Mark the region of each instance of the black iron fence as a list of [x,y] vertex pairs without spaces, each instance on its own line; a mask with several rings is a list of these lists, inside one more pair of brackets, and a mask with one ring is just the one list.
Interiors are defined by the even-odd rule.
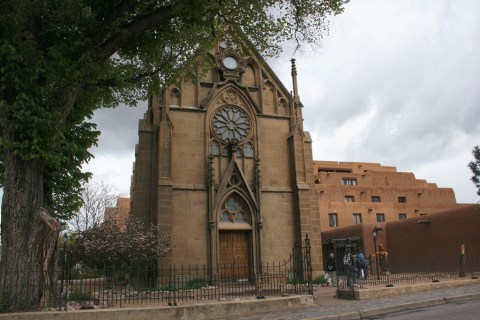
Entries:
[[358,252],[350,252],[348,248],[337,251],[336,259],[337,265],[337,282],[338,290],[354,290],[367,289],[373,286],[387,286],[389,287],[397,285],[431,282],[439,282],[444,280],[468,278],[477,278],[480,274],[480,257],[465,257],[463,260],[459,255],[453,256],[445,256],[432,258],[401,260],[388,258],[385,262],[382,258],[377,260],[375,256],[366,257],[366,264],[363,266],[359,261],[358,256]]
[[[50,299],[42,299],[34,306],[22,303],[22,294],[27,293],[31,288],[13,284],[8,287],[0,288],[0,312],[9,312],[19,310],[63,310],[120,307],[142,304],[153,304],[175,305],[185,302],[226,301],[242,298],[249,299],[265,299],[266,297],[293,294],[313,294],[310,252],[310,245],[307,237],[304,245],[294,249],[288,260],[278,263],[266,263],[256,267],[238,264],[220,265],[211,270],[205,266],[135,266],[107,266],[100,268],[87,268],[77,265],[72,268],[59,268],[53,290],[54,294],[43,294]],[[20,272],[13,270],[0,270],[3,277],[31,277],[34,271],[28,270]],[[16,296],[14,301],[9,296]]]

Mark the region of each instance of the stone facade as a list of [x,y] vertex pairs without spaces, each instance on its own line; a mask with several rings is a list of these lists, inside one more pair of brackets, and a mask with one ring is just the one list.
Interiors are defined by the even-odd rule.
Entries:
[[359,223],[373,223],[398,220],[460,207],[456,202],[453,190],[449,188],[438,188],[435,184],[416,179],[413,173],[397,172],[395,168],[372,163],[312,161],[312,143],[309,133],[303,130],[302,107],[298,96],[295,65],[292,60],[292,93],[282,84],[263,59],[252,49],[246,50],[229,42],[222,42],[209,53],[214,67],[196,81],[183,80],[164,89],[161,95],[150,98],[147,112],[139,122],[139,142],[136,146],[134,170],[132,177],[130,211],[147,223],[157,224],[163,234],[171,234],[175,247],[169,256],[161,262],[167,265],[206,265],[214,274],[216,266],[224,264],[246,264],[250,270],[265,263],[278,262],[288,258],[294,245],[299,243],[308,235],[311,241],[314,273],[323,270],[321,232]]
[[[262,58],[252,50],[246,51],[230,42],[222,42],[210,53],[214,67],[198,81],[182,81],[165,89],[162,95],[152,97],[144,117],[139,123],[139,142],[136,147],[136,158],[131,189],[131,212],[146,221],[156,223],[164,234],[172,234],[175,247],[163,264],[204,264],[214,271],[216,265],[234,263],[247,264],[251,269],[265,263],[282,261],[290,255],[293,245],[302,241],[308,232],[313,251],[321,252],[319,211],[313,176],[312,142],[308,133],[303,131],[301,105],[297,94],[295,65],[292,61],[293,96],[283,85]],[[321,269],[321,255],[313,259],[314,269]]]

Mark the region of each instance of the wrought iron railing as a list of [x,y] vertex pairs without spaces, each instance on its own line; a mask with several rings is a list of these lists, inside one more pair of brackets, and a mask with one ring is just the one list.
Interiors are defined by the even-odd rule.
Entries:
[[[19,310],[67,310],[132,306],[140,304],[175,305],[183,303],[244,299],[263,299],[273,296],[293,294],[313,294],[309,241],[305,241],[306,245],[299,248],[300,252],[294,250],[288,259],[279,263],[265,263],[257,267],[242,264],[220,265],[211,270],[203,265],[144,267],[146,266],[107,266],[100,268],[59,268],[53,290],[54,294],[49,294],[50,299],[40,299],[37,305],[22,304],[22,294],[27,292],[32,288],[12,285],[7,288],[0,288],[0,312],[9,312]],[[22,271],[22,275],[16,270],[0,270],[3,277],[29,277],[34,273],[30,270]],[[14,301],[9,296],[16,296]]]
[[350,265],[346,264],[347,260],[340,254],[337,260],[338,266],[337,271],[337,290],[357,290],[366,289],[376,286],[385,286],[389,287],[397,285],[408,284],[431,282],[438,282],[451,279],[461,279],[478,278],[480,275],[480,261],[479,257],[467,257],[464,264],[462,264],[459,256],[445,256],[432,258],[403,260],[393,259],[388,259],[387,263],[376,261],[376,257],[372,256],[368,257],[367,262],[367,266],[362,270],[358,265]]

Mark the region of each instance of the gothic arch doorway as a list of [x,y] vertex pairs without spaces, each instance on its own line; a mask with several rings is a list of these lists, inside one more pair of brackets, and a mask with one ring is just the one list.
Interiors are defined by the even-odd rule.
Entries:
[[226,197],[219,213],[218,255],[219,275],[221,279],[228,280],[238,280],[249,279],[253,271],[252,267],[253,253],[252,216],[244,200],[237,194],[233,193]]

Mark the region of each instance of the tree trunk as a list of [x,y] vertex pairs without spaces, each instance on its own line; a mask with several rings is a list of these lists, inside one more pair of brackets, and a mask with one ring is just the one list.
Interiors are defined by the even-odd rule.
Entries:
[[2,201],[1,228],[0,288],[0,310],[9,311],[30,308],[38,305],[53,294],[55,277],[55,266],[57,243],[60,227],[59,222],[50,216],[46,210],[41,207],[43,202],[43,177],[42,166],[39,160],[25,161],[14,155],[11,149],[5,148],[4,164],[5,168],[4,178],[4,193]]

